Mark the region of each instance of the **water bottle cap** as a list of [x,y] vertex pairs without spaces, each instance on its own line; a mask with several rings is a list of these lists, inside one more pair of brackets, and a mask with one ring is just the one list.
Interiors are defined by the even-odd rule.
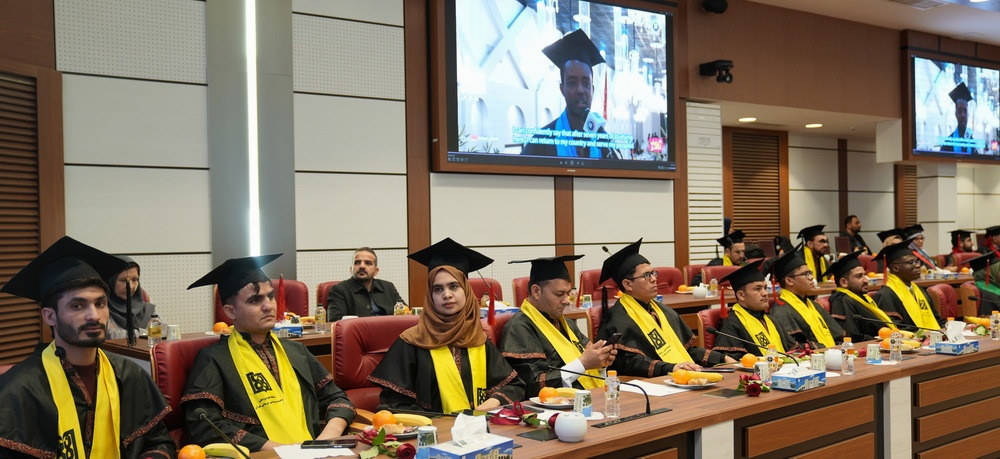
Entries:
[[852,338],[850,337],[844,337],[843,341],[846,342],[852,342]]
[[608,377],[617,376],[617,371],[615,370],[608,370],[607,373]]

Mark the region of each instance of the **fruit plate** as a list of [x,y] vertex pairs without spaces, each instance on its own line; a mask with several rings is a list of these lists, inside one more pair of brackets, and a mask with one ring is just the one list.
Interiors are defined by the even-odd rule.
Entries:
[[680,294],[693,294],[693,288],[690,288],[684,291],[675,291],[675,293]]
[[[417,434],[417,427],[408,426],[404,426],[405,430],[404,433],[398,434],[393,434],[396,439],[400,440],[411,439],[416,438]],[[366,426],[364,430],[372,430],[374,426]]]
[[[903,354],[914,354],[918,353],[919,349],[910,349],[906,350],[901,350],[902,355]],[[880,348],[880,351],[884,353],[888,353],[891,351],[888,349]]]
[[744,367],[741,362],[737,362],[730,364],[738,371],[753,372],[755,368],[751,367]]
[[715,386],[719,382],[715,382],[702,385],[694,385],[690,384],[684,385],[678,384],[668,378],[667,380],[663,380],[665,384],[676,387],[686,389],[704,389],[709,388]]
[[538,397],[531,397],[529,400],[533,403],[546,408],[553,409],[572,409],[574,405],[572,401],[565,403],[552,404],[543,402],[542,403]]

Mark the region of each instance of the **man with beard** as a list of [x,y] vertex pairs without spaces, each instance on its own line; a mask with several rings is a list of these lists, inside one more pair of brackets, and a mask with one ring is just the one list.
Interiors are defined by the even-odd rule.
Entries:
[[815,225],[801,229],[797,237],[803,240],[803,245],[800,256],[805,262],[814,278],[823,281],[827,279],[821,277],[827,268],[827,262],[825,256],[830,251],[828,238],[825,234],[824,229],[825,225]]
[[[878,338],[878,330],[885,326],[895,329],[895,325],[892,321],[867,294],[868,280],[864,268],[858,259],[859,252],[854,252],[833,263],[827,271],[827,275],[833,275],[838,288],[829,296],[830,308],[830,315],[840,324],[847,336],[851,337],[854,342],[866,341]],[[871,320],[860,320],[853,317],[858,315]]]
[[985,242],[982,247],[978,248],[980,253],[985,254],[997,252],[1000,248],[1000,225],[996,226],[992,226],[985,229]]
[[[746,252],[746,247],[743,241],[745,235],[742,230],[737,230],[723,237],[716,240],[724,249],[723,257],[710,260],[706,266],[741,266],[747,261]],[[701,271],[691,279],[691,285],[696,286],[702,282],[702,278]]]
[[354,252],[354,261],[351,269],[352,277],[331,287],[327,300],[328,316],[328,321],[336,321],[347,315],[352,315],[360,317],[378,315],[393,315],[393,307],[398,302],[404,302],[396,288],[391,282],[375,278],[379,271],[377,254],[370,247],[361,247]]
[[[796,346],[794,339],[780,328],[778,324],[771,320],[765,312],[768,306],[768,294],[766,281],[760,270],[763,259],[759,259],[735,271],[722,279],[723,283],[728,281],[734,290],[737,301],[718,328],[721,333],[717,336],[713,350],[724,353],[735,360],[748,353],[762,357],[770,344],[774,344],[778,351],[788,352]],[[755,347],[725,335],[725,333],[757,344]]]
[[968,102],[973,99],[968,87],[963,81],[949,93],[949,97],[955,102],[955,114],[957,125],[956,130],[944,139],[940,151],[947,152],[954,152],[968,154],[978,154],[977,141],[973,139],[972,131],[967,128],[968,116]]
[[855,215],[848,215],[844,221],[844,229],[840,235],[849,238],[851,246],[851,251],[861,251],[868,255],[872,254],[869,248],[860,233],[862,226],[859,218]]
[[883,259],[889,271],[885,284],[879,291],[877,303],[880,309],[896,323],[932,329],[938,329],[942,327],[945,321],[939,317],[938,312],[932,306],[926,290],[912,282],[919,279],[921,262],[909,247],[910,241],[906,240],[885,248],[876,256]]
[[770,310],[769,315],[780,328],[790,335],[801,345],[809,344],[812,349],[832,348],[843,340],[844,331],[828,312],[809,297],[813,290],[813,273],[795,250],[776,259],[772,268],[772,278],[780,282],[781,292],[777,300]]
[[946,266],[951,267],[957,267],[957,260],[955,255],[961,253],[970,253],[975,252],[974,247],[974,242],[971,236],[973,232],[962,229],[950,231],[951,236],[950,239],[952,247],[952,251],[946,256]]
[[0,291],[37,301],[41,304],[41,321],[53,328],[53,342],[39,346],[34,353],[0,377],[0,457],[123,458],[152,457],[173,458],[176,450],[174,442],[162,420],[170,410],[158,389],[139,366],[121,356],[106,353],[99,349],[105,339],[109,317],[107,284],[103,280],[125,269],[126,262],[68,237],[63,237],[16,274]]

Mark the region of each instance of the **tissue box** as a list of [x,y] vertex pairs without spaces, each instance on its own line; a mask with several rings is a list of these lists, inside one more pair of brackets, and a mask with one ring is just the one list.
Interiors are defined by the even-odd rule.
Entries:
[[771,385],[772,389],[776,389],[797,392],[817,387],[824,386],[826,381],[826,371],[821,371],[808,370],[793,374],[773,374],[771,377]]
[[935,344],[935,352],[939,354],[959,355],[978,352],[979,348],[979,342],[976,340],[966,340],[957,342],[949,341],[943,341]]
[[513,439],[491,434],[481,434],[459,442],[451,441],[434,445],[429,447],[429,458],[434,459],[440,458],[457,459],[494,458],[501,459],[513,457]]
[[275,335],[281,338],[292,337],[301,337],[303,333],[303,327],[301,323],[279,322],[275,324],[273,331]]

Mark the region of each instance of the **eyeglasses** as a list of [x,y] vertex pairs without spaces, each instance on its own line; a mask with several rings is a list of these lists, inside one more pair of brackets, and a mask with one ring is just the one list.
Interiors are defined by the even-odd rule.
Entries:
[[893,263],[897,264],[908,265],[914,266],[917,266],[921,264],[920,260],[916,258],[914,258],[910,260],[898,260]]
[[631,278],[627,278],[628,280],[633,281],[640,278],[644,278],[647,282],[651,282],[658,277],[658,271],[652,270],[640,275]]
[[804,276],[808,278],[812,278],[815,276],[814,275],[811,270],[808,270],[802,273],[790,275],[787,277],[795,277]]
[[815,242],[822,244],[826,244],[828,243],[828,239],[821,239]]

